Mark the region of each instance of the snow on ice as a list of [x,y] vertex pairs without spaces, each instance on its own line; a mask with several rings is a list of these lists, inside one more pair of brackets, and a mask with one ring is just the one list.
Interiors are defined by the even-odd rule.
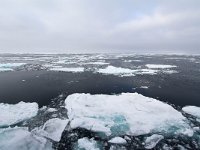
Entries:
[[66,107],[68,111],[68,116],[70,120],[70,125],[72,129],[80,127],[89,130],[96,132],[105,134],[107,136],[118,136],[126,134],[135,136],[142,135],[154,132],[163,132],[167,134],[184,134],[190,136],[193,132],[189,125],[185,122],[186,118],[179,112],[169,105],[165,103],[152,98],[149,98],[136,93],[123,93],[119,95],[107,95],[99,94],[95,95],[87,94],[73,94],[68,96],[65,101]]
[[68,120],[66,119],[67,120],[62,120],[58,118],[54,118],[49,120],[41,127],[37,128],[32,131],[34,133],[37,135],[45,137],[54,140],[52,141],[56,141],[59,142],[61,138],[62,133],[67,125],[68,124]]
[[37,115],[38,109],[38,104],[36,103],[30,103],[20,102],[16,104],[8,104],[0,103],[0,127],[5,126],[10,126],[10,125],[18,123],[25,120],[33,117]]

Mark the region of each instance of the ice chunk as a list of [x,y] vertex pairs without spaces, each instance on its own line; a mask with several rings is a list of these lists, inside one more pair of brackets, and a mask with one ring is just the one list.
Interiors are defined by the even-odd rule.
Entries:
[[145,148],[147,149],[151,149],[155,147],[158,143],[158,142],[163,139],[165,138],[161,135],[155,134],[151,136],[146,138],[145,143]]
[[14,71],[13,70],[12,68],[1,68],[0,66],[0,72],[10,71]]
[[109,143],[118,144],[126,144],[127,143],[126,140],[120,137],[115,137],[108,141]]
[[38,104],[36,103],[30,103],[20,102],[16,104],[8,104],[0,103],[0,127],[3,126],[7,126],[18,123],[25,120],[35,116],[36,114],[37,116],[38,108]]
[[29,132],[27,128],[22,128],[16,127],[14,128],[0,129],[0,150],[52,150],[52,145],[49,141],[44,138],[40,137],[38,137],[35,135]]
[[169,65],[157,64],[146,64],[146,67],[152,69],[167,69],[176,67],[178,66],[173,65]]
[[97,72],[104,74],[110,74],[124,76],[134,76],[134,73],[137,71],[126,68],[117,67],[111,66],[107,66],[107,67],[103,69],[99,69]]
[[98,145],[96,141],[92,139],[87,139],[89,138],[86,137],[82,138],[78,140],[78,144],[77,148],[74,149],[77,149],[80,150],[78,149],[83,150],[100,150],[100,148],[98,148]]
[[140,88],[146,89],[150,88],[147,86],[141,86]]
[[182,108],[183,111],[198,118],[200,119],[200,107],[194,106],[186,106]]
[[44,124],[44,126],[34,129],[35,130],[31,131],[37,135],[41,135],[40,136],[46,137],[55,141],[59,142],[61,138],[62,134],[62,133],[67,125],[68,124],[68,120],[66,119],[67,120],[62,120],[58,118],[54,118],[49,120]]
[[169,105],[165,103],[152,98],[146,97],[136,93],[123,93],[119,95],[107,95],[99,94],[95,95],[85,94],[73,94],[68,96],[65,101],[66,107],[68,111],[68,116],[70,120],[70,124],[71,128],[75,128],[79,127],[87,129],[92,131],[97,132],[103,133],[107,135],[117,136],[126,134],[131,135],[140,135],[147,134],[153,132],[164,132],[169,134],[173,134],[186,133],[185,131],[192,130],[186,122],[185,123],[186,118],[179,112]]
[[52,71],[56,71],[69,72],[76,72],[74,73],[80,72],[84,72],[84,68],[82,67],[71,68],[61,67],[56,67],[49,69]]

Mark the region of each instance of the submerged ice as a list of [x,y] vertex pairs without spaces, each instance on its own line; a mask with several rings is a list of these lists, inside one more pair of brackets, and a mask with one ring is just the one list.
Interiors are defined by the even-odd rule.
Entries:
[[70,121],[70,125],[72,129],[78,128],[78,127],[87,129],[88,130],[99,133],[101,137],[105,136],[109,136],[130,135],[135,136],[147,134],[152,133],[162,132],[165,134],[184,134],[187,136],[192,136],[193,131],[190,127],[186,122],[187,119],[179,112],[169,105],[155,99],[146,97],[136,93],[123,93],[119,95],[105,95],[101,94],[97,95],[85,94],[73,94],[67,97],[65,101],[66,107],[68,111],[68,116]]

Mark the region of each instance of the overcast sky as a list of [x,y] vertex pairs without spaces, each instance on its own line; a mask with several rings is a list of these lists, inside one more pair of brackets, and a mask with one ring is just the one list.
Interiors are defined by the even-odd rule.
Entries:
[[0,53],[73,53],[96,52],[109,52],[158,53],[200,53],[200,0],[0,0]]

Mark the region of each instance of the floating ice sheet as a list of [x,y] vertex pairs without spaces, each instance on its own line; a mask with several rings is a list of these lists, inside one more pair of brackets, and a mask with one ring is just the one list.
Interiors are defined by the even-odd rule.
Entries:
[[155,132],[162,132],[166,134],[185,134],[191,136],[193,132],[189,125],[185,122],[186,118],[179,112],[169,105],[167,104],[152,98],[146,97],[136,93],[123,93],[119,95],[104,95],[100,94],[95,95],[85,94],[73,94],[68,96],[65,101],[66,107],[68,111],[68,116],[70,120],[70,125],[72,129],[80,127],[103,134],[107,136],[117,136],[126,134],[131,135],[141,135],[150,133]]
[[30,103],[20,102],[16,104],[8,104],[0,103],[0,127],[3,126],[7,126],[18,123],[25,120],[35,116],[37,114],[38,110],[38,104],[36,103]]
[[182,108],[183,111],[198,118],[199,120],[200,118],[200,107],[194,106],[186,106]]

